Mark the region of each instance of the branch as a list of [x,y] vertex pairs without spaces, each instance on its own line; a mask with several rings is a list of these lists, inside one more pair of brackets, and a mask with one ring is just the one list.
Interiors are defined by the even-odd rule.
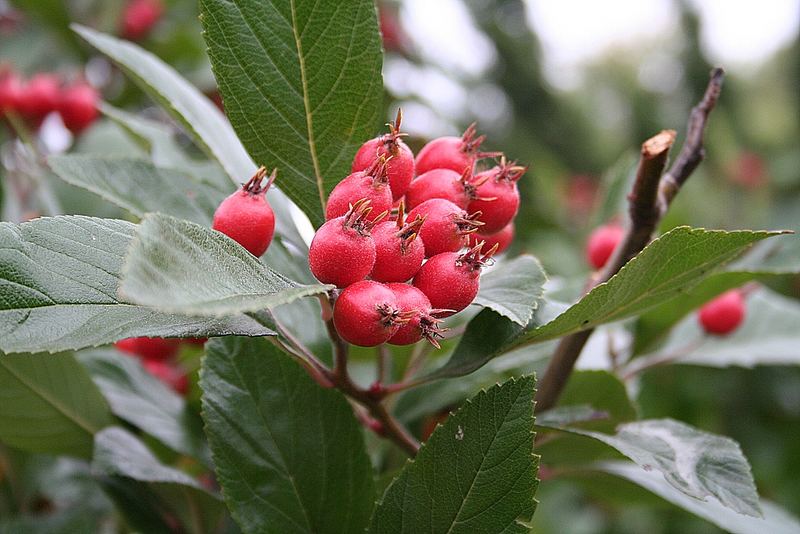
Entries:
[[320,300],[323,308],[323,316],[329,336],[334,347],[334,356],[335,362],[333,371],[328,373],[328,377],[335,387],[347,396],[367,409],[378,424],[374,426],[369,423],[370,428],[386,438],[391,440],[413,457],[418,451],[420,446],[418,442],[387,409],[383,402],[386,393],[383,389],[377,394],[370,390],[361,388],[352,381],[347,369],[349,346],[339,335],[334,326],[331,312],[333,305],[331,297],[327,298],[321,296]]
[[705,154],[703,139],[707,121],[710,113],[714,108],[720,96],[724,75],[724,70],[720,68],[714,68],[711,72],[709,82],[701,102],[692,109],[688,123],[686,139],[676,160],[662,180],[659,192],[659,207],[662,217],[666,212],[681,187],[704,158]]
[[[704,158],[703,137],[708,117],[718,99],[724,74],[723,69],[715,68],[711,73],[707,89],[701,102],[692,109],[687,126],[687,136],[678,157],[667,173],[662,176],[670,149],[675,140],[675,131],[664,130],[644,143],[632,192],[628,197],[630,222],[622,242],[597,278],[590,284],[589,289],[608,280],[648,244],[661,219],[681,187]],[[557,347],[540,383],[536,397],[538,410],[546,410],[554,406],[564,388],[582,350],[594,330],[589,329],[564,337]]]

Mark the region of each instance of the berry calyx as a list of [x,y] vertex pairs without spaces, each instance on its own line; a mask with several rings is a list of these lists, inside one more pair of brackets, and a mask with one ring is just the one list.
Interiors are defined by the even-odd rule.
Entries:
[[62,90],[58,105],[58,110],[66,127],[75,134],[80,133],[93,123],[98,116],[97,104],[99,100],[98,92],[91,86],[84,82],[79,82]]
[[140,357],[145,360],[161,361],[173,358],[179,350],[180,340],[171,338],[161,338],[136,337],[119,340],[114,344],[117,349],[123,352]]
[[499,232],[512,221],[518,212],[520,200],[517,182],[526,173],[527,167],[517,165],[516,162],[506,162],[504,156],[498,165],[484,172],[477,174],[473,180],[476,190],[474,197],[469,203],[466,209],[470,212],[482,211],[480,219],[484,226],[481,231],[487,234]]
[[428,298],[433,307],[444,311],[438,315],[444,317],[465,309],[473,301],[479,290],[479,278],[482,267],[488,263],[497,249],[497,244],[485,253],[481,252],[484,244],[480,243],[462,254],[451,252],[439,254],[429,259],[422,267],[413,280],[413,285],[422,291]]
[[387,160],[384,156],[378,156],[367,169],[352,173],[336,185],[329,195],[326,206],[326,221],[345,215],[353,204],[360,199],[366,199],[371,202],[373,217],[378,217],[381,213],[390,211],[392,206],[392,193],[388,185]]
[[333,316],[334,325],[339,335],[348,342],[355,345],[367,347],[376,346],[387,341],[397,332],[401,325],[407,323],[410,319],[409,314],[404,314],[399,307],[395,293],[385,285],[379,282],[362,280],[347,287],[338,297],[334,305]]
[[375,159],[382,156],[386,158],[386,170],[393,201],[400,199],[406,192],[413,179],[415,171],[414,155],[410,148],[403,142],[402,137],[406,135],[400,131],[402,119],[402,110],[398,109],[395,121],[388,124],[390,132],[365,142],[356,153],[352,166],[352,172],[363,171],[367,169],[374,163]]
[[21,94],[18,99],[18,110],[21,116],[37,125],[46,115],[57,110],[60,94],[60,81],[58,77],[51,74],[41,73],[32,77],[23,89]]
[[480,212],[469,214],[447,199],[430,199],[417,206],[409,212],[409,218],[425,217],[425,222],[420,229],[419,234],[424,244],[426,257],[430,257],[440,253],[457,251],[468,243],[468,236],[479,228],[482,224],[479,220]]
[[370,276],[374,280],[382,282],[404,282],[412,278],[418,271],[425,257],[425,245],[419,235],[420,229],[425,221],[425,217],[419,216],[409,222],[405,220],[403,202],[401,201],[398,210],[397,220],[381,222],[374,227],[371,234],[375,244],[376,254],[375,263]]
[[474,246],[483,240],[486,248],[491,248],[496,245],[497,245],[496,255],[505,251],[510,245],[513,240],[515,233],[515,227],[513,222],[512,222],[498,232],[493,234],[485,234],[481,232],[476,232],[470,235],[470,241],[469,246]]
[[256,257],[261,256],[268,248],[273,238],[275,223],[274,213],[266,197],[266,193],[276,178],[277,169],[273,170],[266,183],[262,184],[267,172],[265,167],[261,167],[248,182],[244,183],[241,189],[235,192],[222,201],[215,212],[212,224],[212,228],[223,233],[236,241]]
[[449,169],[461,174],[467,167],[472,168],[478,158],[499,156],[501,154],[494,152],[479,152],[480,147],[486,136],[476,136],[476,124],[472,123],[465,131],[461,137],[447,136],[435,139],[426,144],[418,153],[415,163],[417,175],[421,175],[433,169]]
[[120,23],[120,33],[123,38],[135,41],[142,39],[148,35],[154,26],[162,16],[164,8],[161,0],[131,0],[124,7]]
[[412,285],[401,283],[390,283],[386,285],[395,293],[400,311],[410,315],[409,321],[400,327],[394,335],[387,342],[394,345],[409,345],[417,342],[424,338],[430,342],[435,348],[440,348],[437,338],[442,338],[444,330],[438,326],[441,320],[434,316],[445,311],[441,310],[433,310],[429,300],[422,291]]
[[701,326],[706,333],[717,335],[726,335],[736,330],[744,320],[745,316],[745,303],[741,290],[734,289],[721,294],[701,307],[698,314],[698,318]]
[[589,263],[596,269],[600,269],[605,265],[624,236],[624,229],[619,225],[615,223],[611,223],[599,227],[590,234],[586,247],[586,256]]
[[370,234],[375,225],[379,223],[385,214],[371,220],[369,219],[372,208],[368,199],[361,199],[354,203],[346,215],[328,221],[317,230],[309,249],[309,268],[319,282],[333,284],[340,288],[346,287],[367,277],[373,269],[376,259],[376,245]]

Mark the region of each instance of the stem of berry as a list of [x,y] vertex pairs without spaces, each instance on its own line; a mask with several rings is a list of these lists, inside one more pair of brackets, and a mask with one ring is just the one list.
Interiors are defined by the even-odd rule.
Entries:
[[[704,158],[703,137],[708,117],[719,97],[724,74],[723,69],[715,68],[711,72],[707,89],[700,103],[693,108],[689,118],[686,139],[675,162],[662,177],[668,153],[675,139],[673,131],[663,131],[644,143],[634,186],[629,198],[630,223],[621,244],[597,278],[589,282],[588,289],[608,280],[626,263],[643,249],[649,242],[658,224],[681,187]],[[554,406],[565,386],[577,360],[593,329],[588,329],[562,338],[543,376],[536,397],[538,411],[546,410]]]
[[[381,434],[394,442],[411,456],[415,456],[420,446],[418,442],[387,409],[383,402],[383,394],[377,395],[369,389],[362,389],[352,381],[347,369],[349,346],[339,335],[335,328],[332,318],[333,298],[329,295],[327,299],[323,297],[319,298],[323,307],[323,315],[328,333],[334,348],[334,369],[328,373],[328,377],[335,387],[347,396],[362,406],[366,408],[372,418],[380,424]],[[370,428],[376,429],[370,424]]]

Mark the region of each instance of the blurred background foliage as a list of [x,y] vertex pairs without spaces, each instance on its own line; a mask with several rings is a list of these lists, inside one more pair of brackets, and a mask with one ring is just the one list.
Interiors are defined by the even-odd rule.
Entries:
[[[582,246],[591,228],[625,212],[624,195],[640,142],[664,128],[676,129],[681,140],[690,106],[701,97],[712,62],[702,33],[709,15],[701,16],[702,0],[666,2],[671,22],[649,31],[646,18],[640,34],[588,54],[567,74],[552,65],[539,34],[536,17],[549,3],[514,0],[382,1],[381,17],[386,53],[384,72],[387,121],[402,105],[411,146],[417,150],[429,136],[458,133],[476,119],[490,149],[502,147],[509,156],[532,168],[521,184],[523,199],[513,252],[529,252],[541,259],[550,277],[550,291],[574,292],[588,273]],[[709,125],[706,160],[678,197],[662,229],[684,224],[709,228],[800,229],[800,47],[798,2],[784,2],[795,19],[793,36],[759,59],[730,65],[722,97]],[[638,400],[643,417],[671,417],[738,440],[751,463],[760,493],[800,516],[800,368],[763,366],[754,370],[669,366],[650,371],[638,386]],[[169,123],[169,119],[114,67],[77,38],[67,26],[74,21],[114,34],[124,0],[0,0],[0,63],[28,75],[53,70],[66,79],[85,77],[115,106]],[[626,499],[599,498],[590,481],[545,478],[539,490],[534,532],[572,533],[619,532],[716,532],[717,528],[638,490],[621,493]],[[83,466],[68,460],[27,455],[2,447],[0,451],[0,515],[20,507],[29,512],[43,512],[66,500],[94,513],[59,516],[73,532],[104,526],[102,510],[109,511],[107,499],[87,482]],[[212,98],[218,98],[206,56],[194,0],[166,0],[165,16],[140,44],[170,64]],[[2,181],[3,220],[20,220],[34,213],[79,213],[101,216],[126,216],[88,193],[46,178],[40,189],[53,188],[56,202],[34,196],[25,207],[14,202],[11,179]],[[71,150],[133,155],[143,152],[117,125],[105,119],[75,141]],[[67,150],[74,141],[58,127],[41,133],[51,152]],[[786,296],[800,299],[800,278],[777,277],[769,285]],[[4,164],[11,158],[9,129],[0,128]],[[614,24],[616,8],[609,7],[608,17],[595,24]],[[185,150],[194,151],[188,138],[178,138]],[[765,2],[755,9],[770,10],[780,3]],[[24,480],[12,480],[6,475],[13,472]],[[482,376],[503,374],[491,369]],[[14,526],[25,532],[24,520]]]

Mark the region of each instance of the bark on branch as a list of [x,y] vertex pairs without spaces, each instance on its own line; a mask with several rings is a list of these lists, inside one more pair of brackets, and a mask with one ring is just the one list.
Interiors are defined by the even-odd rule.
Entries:
[[[675,140],[675,131],[665,130],[643,143],[635,182],[628,198],[630,220],[624,238],[597,278],[593,280],[588,289],[608,280],[649,243],[661,219],[682,186],[704,158],[703,138],[708,118],[720,95],[724,72],[720,67],[711,71],[709,83],[701,102],[692,109],[688,122],[686,138],[680,152],[673,165],[663,174],[670,149]],[[562,338],[540,382],[536,399],[538,410],[547,410],[555,405],[568,380],[582,350],[594,330],[588,329]]]

